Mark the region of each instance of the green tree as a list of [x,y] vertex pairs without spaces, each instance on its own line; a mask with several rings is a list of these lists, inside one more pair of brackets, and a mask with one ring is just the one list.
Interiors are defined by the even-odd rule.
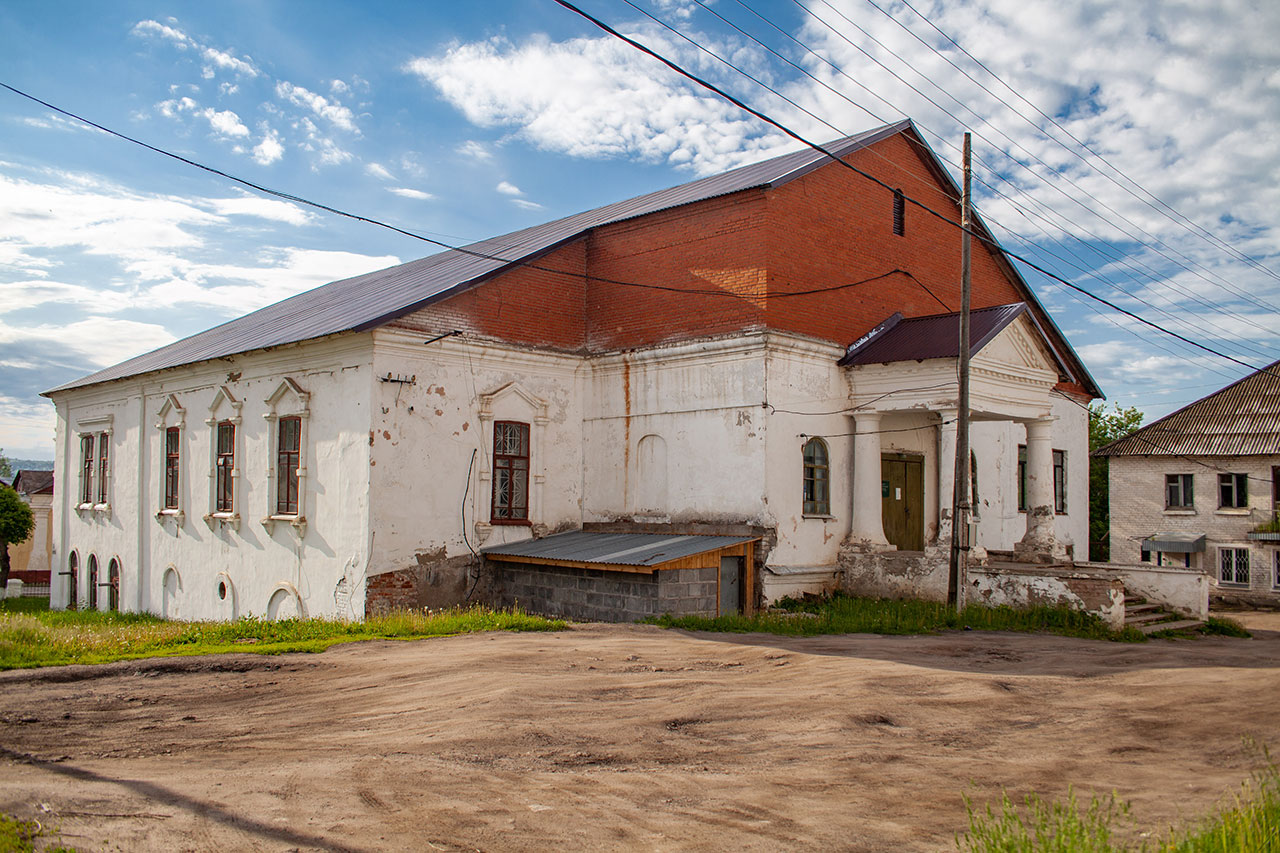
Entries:
[[21,498],[15,490],[0,483],[0,590],[7,585],[10,569],[10,562],[8,550],[9,544],[18,544],[25,541],[34,530],[34,520],[30,507]]
[[10,461],[3,453],[3,448],[0,448],[0,480],[9,481],[14,476]]
[[[1104,562],[1110,559],[1109,526],[1109,459],[1090,457],[1090,533],[1089,556],[1091,560]],[[1140,427],[1145,415],[1135,407],[1121,408],[1118,403],[1113,405],[1113,411],[1107,411],[1105,404],[1100,402],[1089,406],[1089,443],[1091,452],[1132,433]]]

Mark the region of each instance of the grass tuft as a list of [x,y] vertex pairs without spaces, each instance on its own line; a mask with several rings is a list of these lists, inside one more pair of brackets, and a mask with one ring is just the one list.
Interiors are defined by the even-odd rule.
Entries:
[[1097,616],[1063,607],[1040,607],[1017,609],[1005,606],[993,607],[971,604],[958,614],[945,603],[916,600],[888,600],[857,598],[838,593],[822,599],[783,599],[773,610],[750,617],[739,614],[711,617],[665,615],[646,620],[663,627],[735,633],[757,632],[796,636],[850,633],[919,634],[951,629],[994,631],[1049,632],[1068,636],[1142,643],[1146,636],[1132,628],[1114,632]]
[[192,622],[168,621],[149,614],[84,611],[56,611],[0,606],[0,670],[68,664],[93,664],[158,656],[248,652],[266,654],[321,651],[335,644],[376,639],[417,639],[483,631],[543,631],[564,629],[566,622],[530,615],[519,609],[502,610],[479,606],[438,610],[395,611],[384,616],[349,622],[322,618],[272,621],[251,616],[231,622]]
[[[37,839],[48,838],[49,834],[38,821],[24,821],[0,812],[0,853],[35,853]],[[49,846],[47,842],[38,848],[46,853],[75,853],[74,848],[62,846]]]
[[1216,635],[1240,638],[1249,638],[1253,636],[1239,622],[1231,618],[1210,616],[1199,630],[1202,635]]

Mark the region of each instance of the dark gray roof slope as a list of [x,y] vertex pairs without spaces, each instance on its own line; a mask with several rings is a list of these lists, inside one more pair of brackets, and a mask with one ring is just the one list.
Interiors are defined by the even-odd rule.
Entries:
[[[955,312],[907,319],[898,312],[852,344],[838,363],[843,366],[941,358],[956,358],[959,354],[959,314]],[[1027,312],[1026,303],[1018,303],[972,310],[970,314],[970,356],[974,355],[1017,317]]]
[[[760,162],[466,246],[469,253],[451,250],[383,270],[327,284],[45,392],[52,393],[243,352],[307,340],[341,332],[366,330],[405,314],[575,238],[596,227],[743,190],[787,183],[828,162],[825,155],[808,148]],[[909,119],[830,143],[826,148],[841,157],[912,127]]]
[[1240,380],[1095,451],[1094,456],[1176,456],[1181,457],[1267,455],[1280,454],[1280,360]]
[[34,494],[47,493],[52,494],[54,483],[54,471],[23,469],[17,472],[12,485],[15,490],[22,494]]
[[692,535],[632,534],[596,533],[578,530],[516,543],[495,546],[481,549],[483,554],[513,557],[529,557],[549,560],[635,566],[650,566],[751,541],[751,537]]

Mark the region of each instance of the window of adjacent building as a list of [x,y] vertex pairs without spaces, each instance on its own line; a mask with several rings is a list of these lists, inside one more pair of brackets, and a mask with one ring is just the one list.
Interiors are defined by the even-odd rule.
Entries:
[[1243,508],[1248,506],[1247,481],[1247,474],[1225,473],[1218,476],[1219,487],[1219,508]]
[[803,448],[803,513],[813,515],[830,515],[829,479],[829,460],[827,446],[823,440],[815,437],[808,440]]
[[1274,554],[1273,586],[1280,589],[1280,550],[1276,550]]
[[164,493],[163,509],[178,510],[179,503],[178,492],[179,488],[180,454],[180,431],[178,427],[170,427],[165,430]]
[[1140,552],[1140,561],[1144,563],[1151,562],[1151,552],[1143,548]]
[[1220,571],[1219,578],[1221,583],[1247,586],[1249,582],[1249,550],[1245,548],[1219,548],[1219,555]]
[[108,483],[109,463],[108,459],[109,447],[109,434],[101,433],[98,437],[98,466],[97,501],[100,505],[108,503]]
[[88,561],[88,606],[90,610],[97,610],[98,602],[98,563],[96,555],[91,554]]
[[1165,478],[1165,505],[1167,509],[1189,509],[1194,507],[1193,474],[1167,474]]
[[[1053,485],[1055,514],[1065,514],[1067,510],[1067,452],[1063,450],[1052,450],[1054,484]],[[1019,511],[1027,511],[1026,484],[1026,445],[1018,445],[1018,483],[1017,494]]]
[[277,492],[276,513],[284,515],[297,515],[299,506],[298,498],[299,484],[298,473],[300,465],[301,419],[297,417],[279,418],[278,427],[277,478]]
[[899,189],[894,190],[893,205],[893,234],[901,236],[905,234],[905,198],[903,192]]
[[92,504],[95,493],[93,485],[95,466],[95,435],[81,435],[81,504]]
[[234,511],[233,474],[235,463],[234,441],[235,437],[235,425],[229,421],[223,421],[216,425],[216,458],[215,511],[229,513]]
[[529,454],[529,425],[525,423],[498,421],[494,425],[494,464],[491,520],[496,523],[526,521],[528,517],[528,492],[530,463]]

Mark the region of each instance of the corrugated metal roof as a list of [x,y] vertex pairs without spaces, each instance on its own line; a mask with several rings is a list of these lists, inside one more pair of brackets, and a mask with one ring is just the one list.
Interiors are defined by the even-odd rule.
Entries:
[[752,537],[693,535],[627,534],[572,531],[526,541],[483,548],[480,552],[486,555],[497,555],[577,562],[635,566],[652,566],[678,559],[752,541]]
[[1280,360],[1238,381],[1095,451],[1094,456],[1236,456],[1280,454]]
[[[368,329],[412,311],[541,252],[545,252],[596,227],[747,189],[780,185],[800,177],[829,161],[824,154],[808,148],[774,158],[466,246],[467,251],[499,258],[481,257],[454,249],[383,270],[323,285],[229,322],[44,392],[52,393],[243,352],[307,340],[341,332]],[[910,120],[904,120],[828,144],[826,148],[841,157],[912,127]]]
[[[852,344],[838,363],[843,366],[859,365],[939,358],[956,358],[959,354],[959,313],[949,313],[906,319],[897,313]],[[970,356],[977,353],[1016,318],[1027,312],[1027,304],[1020,302],[999,306],[970,310]]]

